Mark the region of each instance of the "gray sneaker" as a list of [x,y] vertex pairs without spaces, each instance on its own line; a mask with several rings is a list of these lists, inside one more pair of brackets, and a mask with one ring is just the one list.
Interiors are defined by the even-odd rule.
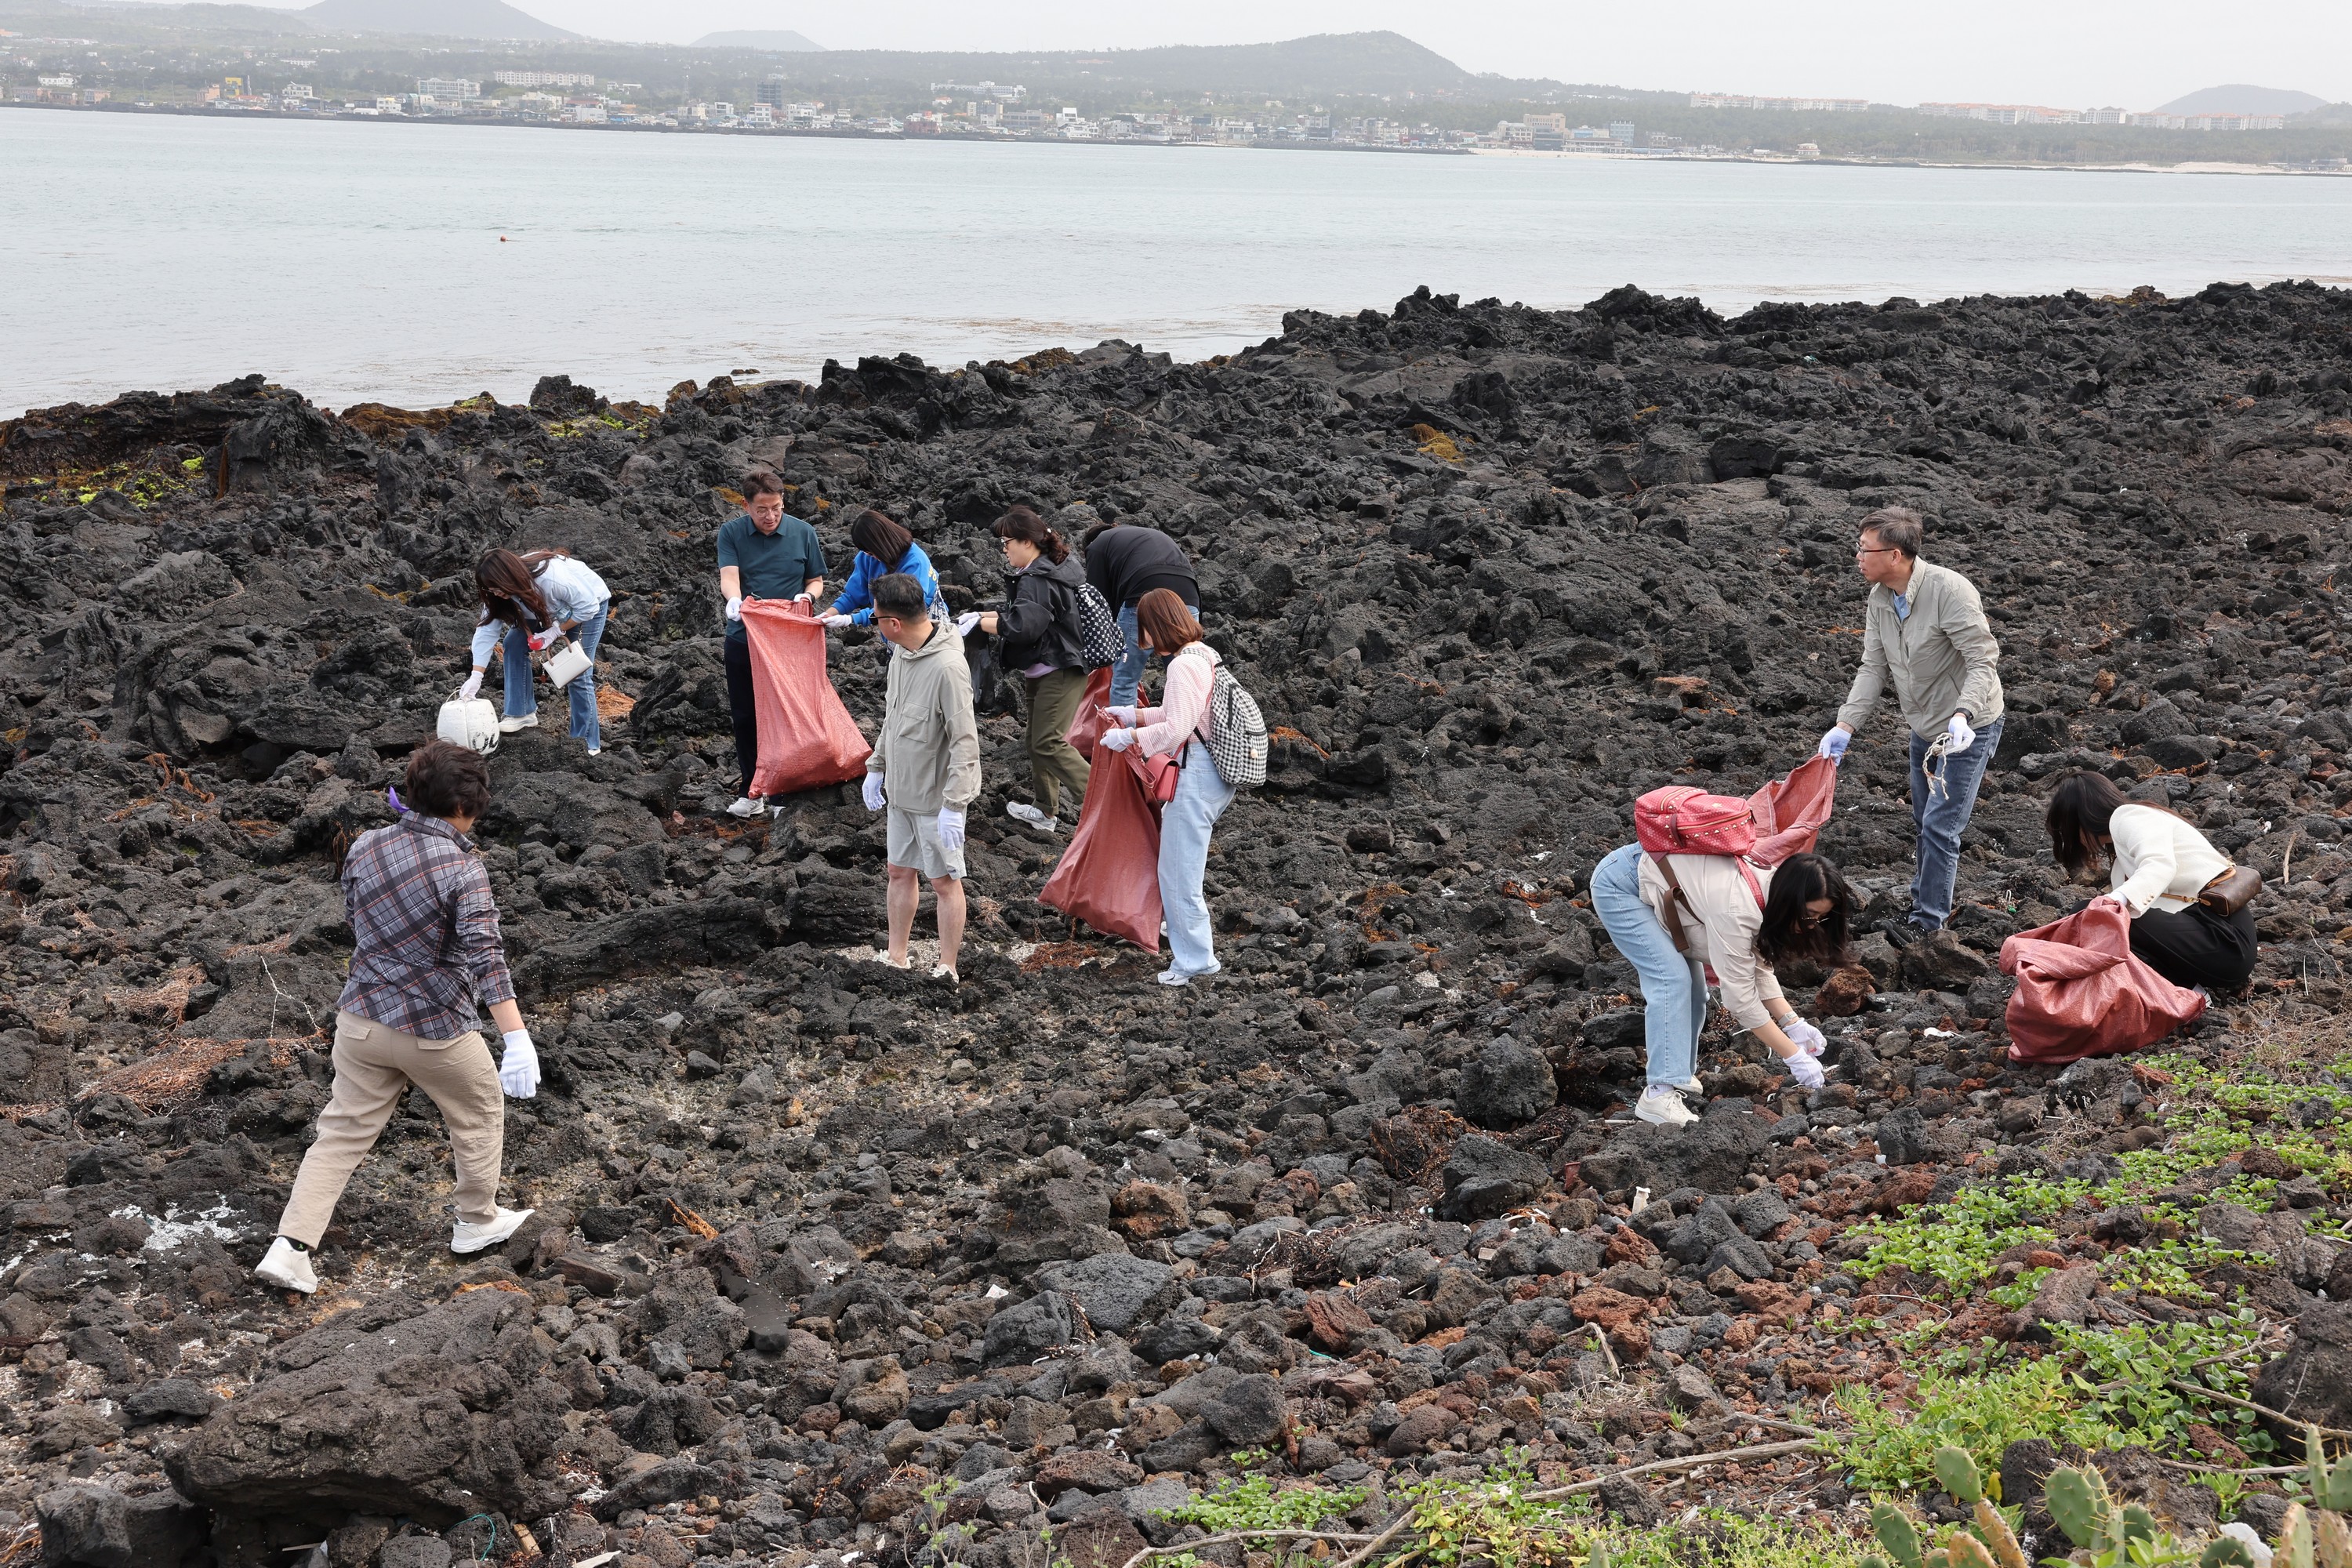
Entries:
[[1051,834],[1058,831],[1059,825],[1056,817],[1048,816],[1034,805],[1022,802],[1008,803],[1006,813],[1008,816],[1041,832]]

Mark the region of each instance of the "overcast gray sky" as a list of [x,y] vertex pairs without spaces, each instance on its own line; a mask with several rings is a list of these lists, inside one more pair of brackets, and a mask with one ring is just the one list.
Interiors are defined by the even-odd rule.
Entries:
[[1184,42],[1251,42],[1317,32],[1393,28],[1473,69],[1667,89],[1871,97],[1891,101],[1967,99],[2148,107],[2197,88],[2233,81],[2296,89],[2336,100],[2352,99],[2352,7],[2340,0],[2274,0],[2252,12],[2206,0],[1984,0],[1956,6],[1887,4],[1887,0],[1668,0],[1650,4],[1568,5],[1557,0],[1481,0],[1444,8],[1385,0],[1202,0],[1173,5],[1112,5],[1052,0],[872,0],[847,6],[766,0],[524,0],[525,8],[558,25],[604,37],[688,40],[720,27],[792,27],[831,47],[1119,47]]
[[1388,0],[1191,0],[1149,5],[1052,0],[860,0],[850,5],[801,0],[516,0],[525,10],[557,25],[602,37],[685,42],[719,28],[791,27],[830,47],[943,48],[1129,47],[1163,44],[1255,42],[1323,32],[1392,28],[1472,69],[1655,89],[1868,97],[1890,102],[1960,100],[2147,108],[2203,86],[2247,82],[2352,100],[2352,5],[2343,0],[2271,0],[2254,8],[2204,0],[1986,0],[1937,6],[1877,0],[1655,0],[1622,4],[1566,4],[1561,0],[1477,0],[1444,7]]

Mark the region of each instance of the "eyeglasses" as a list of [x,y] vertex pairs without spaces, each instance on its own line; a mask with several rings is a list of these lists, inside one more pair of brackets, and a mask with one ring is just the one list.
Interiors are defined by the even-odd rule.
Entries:
[[1864,556],[1874,553],[1892,552],[1898,552],[1895,547],[1857,547],[1854,552],[1857,556]]

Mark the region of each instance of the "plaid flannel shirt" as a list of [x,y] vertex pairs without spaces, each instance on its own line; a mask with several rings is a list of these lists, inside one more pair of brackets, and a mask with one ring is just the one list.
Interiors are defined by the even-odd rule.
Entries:
[[425,1039],[448,1039],[480,1026],[474,1005],[514,1000],[516,994],[502,951],[499,924],[486,869],[470,842],[445,820],[413,811],[391,826],[365,833],[352,846],[341,875],[349,922],[356,937],[356,949],[338,1008]]

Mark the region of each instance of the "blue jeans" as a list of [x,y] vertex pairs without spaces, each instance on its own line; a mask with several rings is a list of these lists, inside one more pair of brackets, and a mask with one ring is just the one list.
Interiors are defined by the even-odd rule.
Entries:
[[1221,966],[1214,954],[1212,925],[1202,886],[1213,827],[1237,793],[1218,773],[1205,746],[1189,742],[1181,754],[1185,764],[1172,799],[1164,806],[1161,816],[1158,874],[1172,969],[1189,974],[1215,973]]
[[1918,840],[1910,922],[1927,931],[1941,928],[1953,911],[1960,840],[1973,810],[1984,774],[2001,735],[2001,720],[1977,731],[1977,739],[1966,752],[1942,760],[1943,795],[1933,795],[1922,765],[1933,738],[1911,735],[1909,754],[1912,810]]
[[[584,742],[589,747],[601,749],[601,732],[593,667],[609,616],[609,602],[570,633],[591,658],[591,668],[567,686],[572,737]],[[535,673],[530,661],[528,636],[520,626],[509,630],[504,640],[505,715],[518,717],[536,713]]]
[[[1122,707],[1135,704],[1142,676],[1150,655],[1139,642],[1139,627],[1135,605],[1129,605],[1118,608],[1117,619],[1126,639],[1126,652],[1111,666],[1112,677],[1108,706]],[[1186,602],[1197,620],[1199,613],[1198,605]],[[1158,656],[1164,665],[1167,654]]]
[[1644,1000],[1649,1084],[1682,1083],[1695,1075],[1697,1047],[1707,1016],[1707,993],[1702,962],[1677,952],[1663,921],[1639,896],[1639,873],[1643,852],[1637,844],[1615,849],[1594,868],[1590,889],[1593,907],[1620,954],[1636,969]]

